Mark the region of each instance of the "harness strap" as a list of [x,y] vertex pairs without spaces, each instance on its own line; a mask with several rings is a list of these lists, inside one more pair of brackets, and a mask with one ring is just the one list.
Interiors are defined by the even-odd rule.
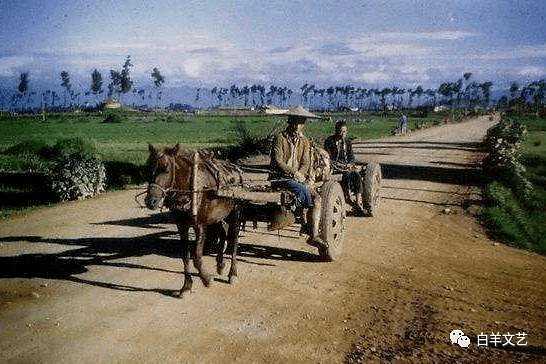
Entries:
[[192,175],[192,193],[191,204],[192,216],[197,216],[198,211],[198,207],[196,199],[197,199],[197,177],[199,153],[196,151],[193,156]]
[[[175,185],[176,181],[176,174],[178,166],[176,159],[176,155],[172,156],[165,153],[158,154],[158,158],[167,158],[171,166],[172,174],[168,187],[163,187],[156,183],[152,182],[148,183],[148,189],[154,189],[161,192],[161,197],[164,198],[170,193],[174,193],[175,196],[179,194],[183,196],[191,196],[191,213],[196,217],[198,210],[198,203],[197,199],[199,194],[203,194],[207,191],[217,191],[222,187],[240,185],[243,183],[242,171],[239,167],[214,158],[209,154],[202,155],[199,151],[195,151],[192,157],[188,156],[182,156],[188,159],[192,165],[191,188],[184,190],[171,187]],[[212,174],[217,186],[202,186],[198,178],[199,166],[201,164]]]

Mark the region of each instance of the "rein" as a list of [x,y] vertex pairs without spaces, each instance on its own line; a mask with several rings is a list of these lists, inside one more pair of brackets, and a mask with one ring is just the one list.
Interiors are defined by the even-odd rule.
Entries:
[[[165,153],[161,153],[157,155],[157,159],[166,158],[170,166],[171,174],[170,180],[166,188],[154,182],[149,182],[146,191],[136,195],[135,199],[139,205],[138,198],[143,195],[148,193],[151,189],[159,191],[161,198],[165,198],[170,193],[180,194],[184,196],[191,195],[191,201],[195,200],[196,195],[206,193],[204,192],[218,190],[224,181],[219,167],[215,165],[211,165],[213,162],[205,160],[203,164],[207,170],[213,177],[216,183],[216,186],[207,186],[196,188],[195,187],[187,189],[174,188],[176,177],[176,173],[179,166],[176,160],[176,155],[171,156]],[[195,176],[197,167],[197,158],[194,154],[194,160],[192,161],[185,156],[181,156],[187,160],[192,167],[192,180]],[[223,185],[229,186],[242,185],[242,173],[241,176],[241,182],[235,184],[223,183]]]
[[[205,169],[211,174],[215,181],[215,185],[195,188],[195,182],[192,182],[192,188],[182,189],[173,187],[176,180],[176,172],[179,165],[176,160],[176,155],[170,155],[164,152],[157,153],[157,159],[167,158],[169,165],[172,170],[171,176],[169,179],[168,187],[164,187],[154,182],[149,182],[145,191],[136,195],[135,200],[141,208],[147,207],[139,201],[139,197],[148,193],[152,190],[160,191],[160,198],[164,198],[170,193],[178,194],[184,196],[190,196],[190,201],[194,201],[196,197],[209,191],[216,191],[223,187],[245,186],[251,187],[254,182],[264,182],[264,179],[248,180],[244,180],[243,175],[244,171],[256,173],[268,173],[269,169],[255,168],[245,166],[229,164],[228,166],[222,165],[219,160],[209,159],[205,156],[205,159],[200,158]],[[191,180],[193,180],[197,168],[197,160],[195,155],[193,157],[177,154],[189,163],[193,175]],[[233,183],[233,179],[229,180],[230,173],[238,173],[237,183]],[[268,179],[268,182],[280,181],[284,179]],[[157,165],[154,170],[154,175],[157,168]]]

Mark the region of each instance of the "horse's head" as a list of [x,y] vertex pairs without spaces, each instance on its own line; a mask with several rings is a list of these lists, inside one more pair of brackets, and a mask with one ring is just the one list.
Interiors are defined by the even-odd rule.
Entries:
[[155,148],[150,143],[149,148],[148,169],[149,167],[148,186],[145,202],[146,205],[149,209],[154,210],[164,205],[167,194],[175,188],[176,178],[176,171],[177,167],[176,156],[179,150],[179,144],[173,147]]

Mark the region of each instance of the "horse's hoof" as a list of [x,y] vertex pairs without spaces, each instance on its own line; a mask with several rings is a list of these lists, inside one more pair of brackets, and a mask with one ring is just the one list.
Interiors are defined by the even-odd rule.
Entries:
[[192,287],[192,283],[185,283],[182,288],[178,291],[178,293],[177,297],[181,297],[180,298],[187,292],[191,292]]
[[218,275],[222,275],[225,267],[225,265],[221,265],[223,266],[218,266],[217,269],[217,273]]
[[228,281],[230,285],[231,285],[235,284],[238,280],[238,277],[236,276],[229,276]]
[[205,287],[210,287],[212,283],[212,279],[208,276],[205,276],[201,277],[203,283]]
[[328,248],[323,246],[319,246],[318,248],[319,254],[319,259],[322,261],[327,262],[331,262],[332,260],[329,254],[328,249]]

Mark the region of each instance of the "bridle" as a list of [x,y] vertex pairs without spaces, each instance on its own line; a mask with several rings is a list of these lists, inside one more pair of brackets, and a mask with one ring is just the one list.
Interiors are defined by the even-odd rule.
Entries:
[[[182,209],[186,209],[189,204],[195,203],[195,198],[199,195],[204,193],[207,191],[215,190],[218,188],[206,186],[198,189],[189,188],[191,189],[184,189],[174,188],[176,177],[176,172],[179,166],[176,160],[176,155],[168,155],[167,153],[161,152],[154,158],[158,161],[164,158],[168,161],[169,167],[168,166],[170,174],[169,182],[164,185],[168,187],[164,187],[154,182],[149,182],[147,190],[135,196],[135,199],[138,203],[138,197],[148,193],[153,190],[161,192],[157,198],[162,200],[162,204],[161,207],[165,207],[164,202],[169,193],[171,193],[185,197],[190,197],[190,202],[182,204]],[[152,173],[153,177],[158,167],[156,162],[156,166]],[[191,173],[196,173],[196,165]],[[196,162],[194,158],[194,165]],[[190,161],[188,164],[192,165]]]
[[151,191],[159,191],[160,193],[157,198],[163,201],[160,207],[164,207],[163,203],[168,194],[172,192],[177,192],[185,194],[188,194],[192,192],[191,190],[185,190],[177,189],[173,188],[176,178],[176,170],[178,165],[174,156],[170,156],[163,152],[156,154],[155,158],[157,162],[151,174],[152,177],[154,177],[156,173],[158,166],[160,160],[164,158],[168,161],[169,167],[169,171],[171,174],[170,181],[165,185],[168,187],[164,187],[154,182],[149,182],[145,192],[140,193],[135,196],[135,202],[143,208],[147,207],[141,204],[138,199],[141,195],[147,195]]
[[[149,182],[148,186],[148,190],[151,188],[158,190],[161,192],[160,198],[164,198],[170,192],[174,191],[181,192],[181,190],[177,190],[173,188],[176,178],[176,172],[178,165],[174,156],[170,156],[163,152],[156,156],[156,160],[160,160],[164,158],[168,161],[169,165],[169,170],[171,175],[170,180],[166,185],[166,188],[154,182]],[[156,171],[158,167],[156,162],[156,166],[152,172],[152,176],[154,176]]]

